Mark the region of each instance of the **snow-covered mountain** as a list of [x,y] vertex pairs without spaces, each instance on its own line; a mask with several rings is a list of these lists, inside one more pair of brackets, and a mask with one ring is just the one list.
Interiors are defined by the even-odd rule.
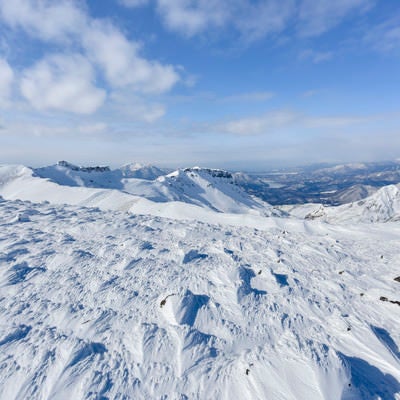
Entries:
[[176,201],[181,201],[204,206],[216,211],[234,213],[244,213],[250,210],[266,215],[270,215],[276,211],[266,203],[255,197],[251,196],[240,187],[235,184],[233,175],[229,172],[221,170],[195,167],[192,168],[180,169],[157,179],[158,183],[169,189],[169,198]]
[[[400,226],[398,222],[335,226],[316,220],[256,217],[261,229],[248,228],[238,214],[235,226],[218,218],[226,215],[191,206],[216,217],[208,222],[187,221],[68,206],[58,206],[0,199],[0,399],[154,399],[345,400],[400,399],[399,306],[400,265],[399,258]],[[32,180],[11,180],[20,184],[32,184]],[[22,177],[30,171],[18,170]],[[102,190],[83,188],[71,188],[75,190]]]
[[295,206],[288,206],[282,208],[293,216],[310,220],[319,219],[331,223],[367,223],[397,221],[400,220],[400,194],[399,185],[389,185],[380,189],[370,196],[362,200],[335,207],[327,207],[320,204],[311,204]]
[[260,173],[247,174],[247,178],[242,182],[239,178],[238,183],[248,191],[273,205],[293,205],[311,203],[321,203],[328,206],[344,204],[360,200],[369,196],[375,191],[382,187],[400,182],[400,162],[396,161],[331,165],[314,165],[295,168],[278,170]]
[[118,169],[112,170],[107,166],[85,167],[80,167],[65,161],[60,161],[55,165],[33,169],[36,175],[43,178],[47,178],[61,185],[95,187],[99,188],[124,189],[124,181],[131,179],[138,179],[151,181],[160,176],[165,175],[168,171],[149,165],[144,165],[137,163],[129,164],[125,165]]
[[333,212],[328,212],[328,219],[332,219],[336,218],[342,221],[373,222],[383,222],[400,220],[400,191],[398,185],[389,185],[380,189],[375,193],[369,197],[363,200],[354,203],[348,204],[335,208]]
[[[36,201],[48,200],[56,203],[77,204],[84,206],[97,206],[107,209],[120,209],[120,203],[126,209],[128,203],[142,202],[146,199],[151,202],[161,203],[170,202],[181,202],[183,208],[190,204],[210,210],[219,212],[261,215],[265,216],[282,214],[267,203],[249,194],[234,183],[232,175],[227,171],[198,168],[190,168],[178,170],[165,176],[160,176],[154,180],[147,179],[152,173],[157,174],[161,171],[154,167],[147,167],[139,173],[146,175],[146,179],[139,179],[134,176],[138,170],[131,166],[127,166],[112,171],[107,167],[78,167],[62,161],[55,166],[33,169],[21,166],[8,166],[0,167],[0,194],[11,199],[20,199]],[[1,184],[2,178],[5,183]]]
[[280,209],[294,217],[309,220],[317,220],[327,222],[331,224],[376,223],[374,222],[382,223],[400,220],[400,185],[388,185],[376,191],[368,197],[361,200],[339,206],[333,207],[325,206],[321,204],[305,204],[290,206],[281,206]]
[[378,189],[378,188],[368,185],[357,184],[345,189],[337,191],[334,195],[331,196],[331,200],[337,204],[347,204],[365,199],[375,193]]

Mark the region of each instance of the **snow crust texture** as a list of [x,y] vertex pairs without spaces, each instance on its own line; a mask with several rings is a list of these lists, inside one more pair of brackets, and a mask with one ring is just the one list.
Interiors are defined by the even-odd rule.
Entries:
[[[306,400],[400,399],[400,322],[399,291],[400,261],[399,257],[400,227],[398,222],[375,223],[329,224],[319,219],[259,218],[258,227],[240,226],[240,215],[229,225],[229,219],[210,221],[182,220],[73,206],[56,206],[49,203],[38,204],[0,198],[0,399],[239,399]],[[2,174],[3,197],[19,195]],[[18,172],[26,177],[27,170]]]

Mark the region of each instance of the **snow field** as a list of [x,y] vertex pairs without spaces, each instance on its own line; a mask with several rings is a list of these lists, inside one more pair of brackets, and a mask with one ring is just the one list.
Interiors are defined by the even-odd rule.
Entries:
[[331,399],[400,399],[399,306],[379,299],[398,300],[399,284],[393,279],[400,274],[399,246],[400,228],[399,223],[338,225],[284,218],[266,218],[261,230],[250,226],[239,226],[241,215],[236,216],[233,224],[216,216],[217,223],[181,220],[72,206],[55,206],[48,203],[37,204],[17,201],[0,201],[0,398],[5,399]]

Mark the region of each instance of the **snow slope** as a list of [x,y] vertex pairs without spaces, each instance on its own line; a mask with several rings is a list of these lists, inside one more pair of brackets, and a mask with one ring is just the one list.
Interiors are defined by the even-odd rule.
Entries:
[[400,308],[398,304],[400,265],[399,257],[400,223],[338,225],[282,218],[260,218],[270,223],[262,230],[246,227],[134,215],[96,209],[0,200],[0,399],[233,399],[306,400],[400,399]]

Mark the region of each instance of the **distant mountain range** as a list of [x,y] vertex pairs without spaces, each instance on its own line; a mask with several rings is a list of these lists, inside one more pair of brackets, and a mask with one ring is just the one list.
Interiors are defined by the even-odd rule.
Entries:
[[[180,169],[172,171],[148,165],[131,164],[115,169],[104,166],[81,167],[62,160],[55,165],[35,169],[22,166],[0,166],[0,195],[8,199],[17,199],[94,207],[110,210],[127,210],[137,213],[150,214],[178,218],[199,218],[200,213],[205,221],[209,221],[214,212],[228,214],[286,217],[290,215],[301,218],[343,222],[356,220],[361,222],[378,221],[383,222],[397,219],[399,214],[399,191],[397,186],[383,184],[400,182],[400,163],[351,164],[300,169],[293,171],[278,171],[261,174],[252,174],[197,167]],[[333,204],[342,206],[331,208]]]
[[400,183],[400,161],[389,161],[387,162],[361,163],[343,164],[330,166],[320,165],[287,169],[255,174],[246,174],[252,178],[245,180],[240,173],[237,180],[247,191],[274,205],[290,204],[321,203],[327,205],[339,205],[360,200],[370,195],[380,188],[387,185]]

